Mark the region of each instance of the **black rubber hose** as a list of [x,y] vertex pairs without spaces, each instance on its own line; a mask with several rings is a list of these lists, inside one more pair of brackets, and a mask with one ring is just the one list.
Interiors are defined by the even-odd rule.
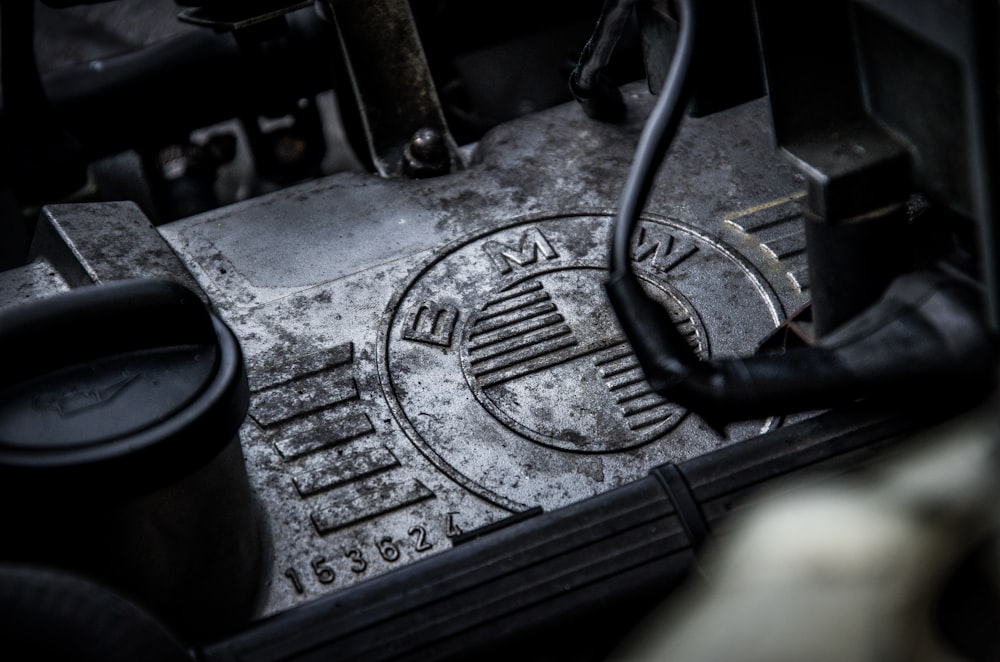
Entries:
[[958,391],[968,394],[993,384],[997,350],[983,315],[981,293],[975,285],[929,272],[901,276],[890,286],[883,298],[814,347],[779,355],[705,361],[698,358],[677,329],[666,310],[644,292],[631,266],[632,237],[659,167],[677,131],[692,92],[692,61],[697,33],[694,0],[677,1],[681,29],[676,52],[659,99],[643,131],[621,199],[611,238],[609,274],[605,287],[621,327],[636,354],[650,387],[659,394],[692,410],[719,431],[727,422],[841,405],[863,397],[904,402],[928,396],[943,398]]
[[939,406],[953,397],[969,401],[994,385],[997,348],[985,320],[981,291],[972,285],[931,272],[916,272],[898,277],[879,301],[836,331],[824,337],[817,345],[780,354],[699,362],[689,367],[686,380],[667,390],[671,398],[700,413],[708,422],[717,424],[735,420],[839,406],[859,399],[876,400],[896,407]]
[[677,6],[680,29],[676,51],[659,98],[644,128],[621,198],[611,240],[609,274],[605,287],[621,326],[638,357],[652,388],[659,392],[681,382],[688,372],[687,367],[697,362],[697,358],[675,328],[666,311],[643,291],[631,267],[631,240],[659,167],[675,135],[691,96],[692,86],[691,75],[697,28],[697,23],[694,0],[679,0]]
[[695,0],[679,0],[677,4],[680,29],[676,50],[667,77],[656,104],[642,132],[637,149],[621,198],[613,234],[610,265],[611,279],[626,276],[636,277],[632,274],[630,254],[631,239],[661,163],[674,138],[691,96],[693,87],[691,77],[697,27]]

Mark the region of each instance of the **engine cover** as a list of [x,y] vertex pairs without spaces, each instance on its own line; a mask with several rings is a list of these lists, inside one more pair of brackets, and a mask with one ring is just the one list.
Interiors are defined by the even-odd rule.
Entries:
[[[732,425],[723,439],[695,416],[649,392],[602,291],[609,235],[619,192],[653,97],[638,85],[625,87],[629,115],[621,126],[590,121],[575,105],[562,106],[499,126],[467,150],[468,167],[445,177],[403,181],[347,172],[167,225],[156,230],[241,340],[249,364],[251,407],[241,435],[248,469],[270,537],[273,557],[259,612],[264,616],[450,548],[450,538],[538,506],[549,511],[636,480],[663,462],[685,460],[781,425],[777,419]],[[775,154],[765,102],[755,102],[684,124],[651,197],[632,253],[637,271],[650,294],[665,305],[701,356],[751,355],[785,318],[808,301],[804,240],[798,208],[802,179]],[[53,207],[48,216],[55,226],[75,207]],[[128,241],[146,241],[122,231],[120,254],[129,256]],[[78,260],[99,259],[78,246]],[[175,260],[165,248],[155,258]]]

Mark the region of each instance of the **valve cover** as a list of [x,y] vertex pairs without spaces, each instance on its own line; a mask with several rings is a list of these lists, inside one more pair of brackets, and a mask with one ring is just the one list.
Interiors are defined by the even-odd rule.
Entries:
[[[733,425],[724,439],[684,409],[649,392],[603,293],[608,241],[618,196],[652,97],[639,86],[626,87],[629,117],[621,126],[596,123],[570,104],[499,126],[466,151],[470,164],[459,172],[430,180],[394,180],[347,172],[164,226],[159,231],[241,339],[249,365],[252,406],[242,436],[250,476],[271,534],[274,564],[262,599],[265,615],[450,548],[450,538],[535,507],[552,510],[640,478],[653,466],[692,457],[781,425],[778,419]],[[705,357],[752,354],[780,323],[809,300],[799,202],[802,179],[774,153],[766,106],[755,102],[707,118],[685,122],[658,180],[632,251],[636,269],[649,293],[669,309],[697,353]]]

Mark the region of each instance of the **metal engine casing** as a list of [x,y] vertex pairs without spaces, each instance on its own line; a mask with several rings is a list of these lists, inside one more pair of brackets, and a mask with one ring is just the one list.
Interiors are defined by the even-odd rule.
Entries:
[[[569,104],[501,125],[466,150],[470,164],[452,175],[422,180],[382,179],[369,174],[342,173],[155,228],[129,203],[46,207],[35,244],[36,262],[4,284],[7,301],[135,275],[163,275],[197,285],[238,336],[248,360],[252,397],[242,437],[244,455],[270,541],[268,573],[262,580],[259,616],[269,615],[447,549],[453,537],[537,506],[549,511],[633,481],[664,462],[685,460],[781,425],[778,419],[733,425],[724,440],[701,420],[650,393],[605,300],[603,288],[608,238],[618,198],[641,130],[654,98],[639,83],[624,88],[629,117],[621,126],[597,123]],[[647,206],[632,258],[645,285],[669,310],[702,356],[751,355],[784,319],[808,302],[805,244],[799,207],[803,179],[776,153],[765,100],[684,123]]]

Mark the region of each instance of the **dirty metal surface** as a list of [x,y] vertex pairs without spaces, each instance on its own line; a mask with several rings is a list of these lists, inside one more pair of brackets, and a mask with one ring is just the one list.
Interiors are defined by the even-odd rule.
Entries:
[[[620,126],[598,124],[571,104],[500,126],[481,140],[468,170],[431,180],[382,180],[372,175],[343,174],[157,228],[238,334],[248,358],[253,402],[242,437],[251,480],[269,524],[274,564],[264,586],[260,615],[270,614],[449,548],[452,537],[540,504],[548,511],[637,479],[658,463],[688,459],[780,424],[773,420],[735,425],[726,440],[675,405],[649,393],[608,307],[601,287],[613,210],[652,96],[639,84],[625,88],[629,119]],[[783,319],[809,300],[799,202],[802,182],[774,151],[765,105],[756,102],[707,118],[685,122],[651,199],[632,255],[648,292],[666,305],[701,355],[749,354]]]
[[70,287],[57,271],[47,261],[38,260],[26,266],[0,272],[0,310],[63,292],[68,291]]

